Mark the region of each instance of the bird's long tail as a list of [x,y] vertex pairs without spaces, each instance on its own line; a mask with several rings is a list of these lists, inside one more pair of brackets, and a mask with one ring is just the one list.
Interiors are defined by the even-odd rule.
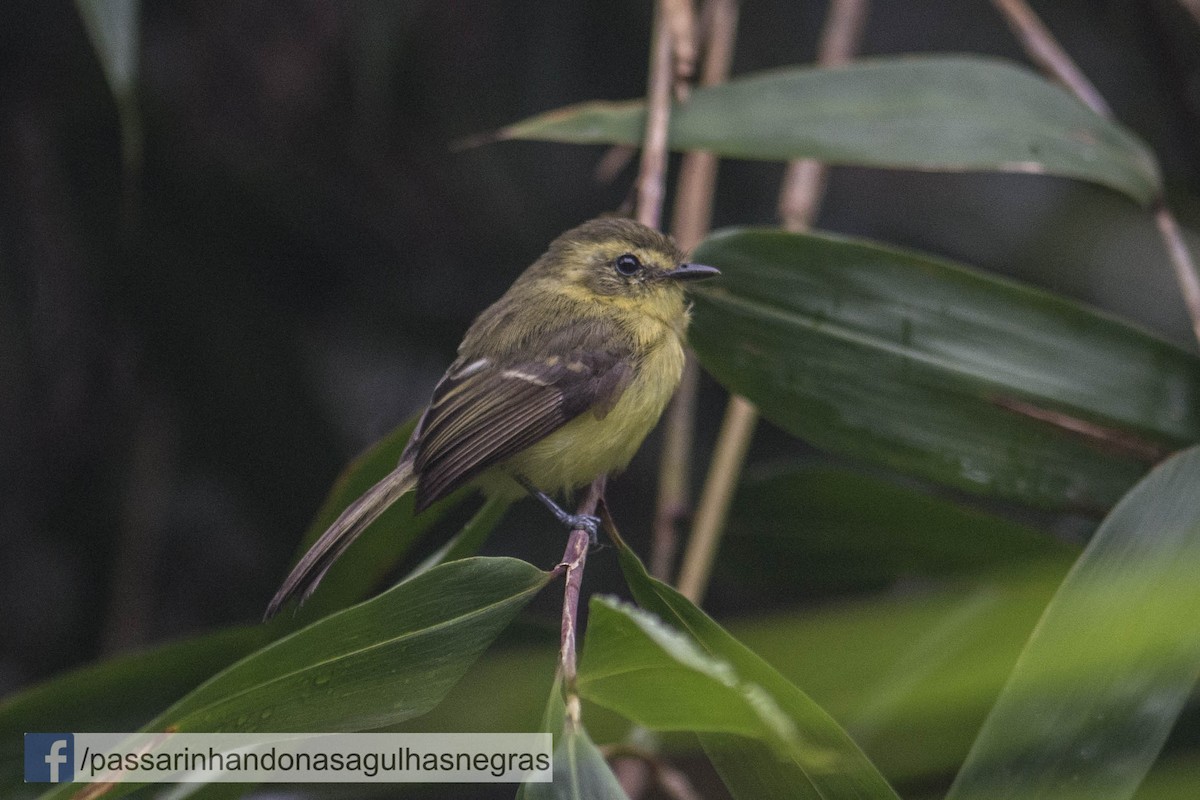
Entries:
[[286,602],[299,594],[301,604],[311,595],[330,567],[366,528],[397,500],[416,486],[416,478],[412,470],[411,460],[405,459],[401,464],[350,505],[343,512],[310,548],[292,570],[268,605],[264,618],[268,619],[276,614]]

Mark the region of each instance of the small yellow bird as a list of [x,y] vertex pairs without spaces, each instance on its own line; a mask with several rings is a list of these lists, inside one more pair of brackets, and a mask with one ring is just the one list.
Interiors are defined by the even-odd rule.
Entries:
[[563,512],[548,494],[568,492],[626,466],[656,423],[679,383],[684,360],[684,336],[690,318],[682,283],[720,274],[712,267],[682,262],[682,254],[671,238],[629,219],[598,218],[562,234],[467,331],[457,358],[440,380],[402,455],[398,467],[347,508],[295,566],[267,607],[268,618],[297,593],[302,603],[352,541],[393,502],[415,488],[417,512],[462,486],[472,482],[490,496],[532,493],[564,524],[596,534],[597,518]]

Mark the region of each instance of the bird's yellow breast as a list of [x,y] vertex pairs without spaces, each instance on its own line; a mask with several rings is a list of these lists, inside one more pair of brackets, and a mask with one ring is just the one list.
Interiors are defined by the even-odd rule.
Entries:
[[588,483],[598,476],[621,470],[627,465],[657,422],[679,383],[685,359],[681,336],[688,317],[680,307],[678,322],[645,314],[642,307],[630,320],[640,345],[638,351],[644,354],[636,366],[633,377],[612,408],[602,416],[588,410],[556,431],[506,462],[503,469],[521,474],[541,490],[551,493],[572,490]]

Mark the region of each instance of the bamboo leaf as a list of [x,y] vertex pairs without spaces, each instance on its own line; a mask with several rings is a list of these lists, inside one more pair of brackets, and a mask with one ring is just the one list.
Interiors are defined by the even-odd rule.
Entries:
[[[553,576],[523,561],[506,558],[469,558],[435,567],[366,602],[330,616],[273,643],[237,662],[178,701],[143,728],[148,731],[221,732],[357,731],[391,725],[424,713],[434,707],[513,617]],[[134,788],[126,784],[117,785],[114,797]]]
[[[793,67],[745,76],[718,86],[697,88],[671,113],[670,144],[674,150],[708,150],[727,157],[776,160],[815,158],[827,163],[942,171],[978,170],[1053,174],[1103,184],[1145,204],[1161,191],[1161,177],[1150,150],[1128,130],[1091,112],[1066,91],[1022,67],[991,58],[937,55],[866,59],[838,68]],[[498,138],[640,145],[645,111],[641,101],[584,103],[535,116],[500,130]]]
[[[811,699],[670,586],[650,576],[632,550],[612,530],[623,572],[638,604],[678,630],[686,633],[704,654],[729,667],[745,694],[761,699],[762,717],[759,722],[742,713],[720,732],[715,726],[701,727],[700,741],[733,795],[739,799],[852,797],[897,799],[895,792],[840,726]],[[799,745],[770,736],[749,738],[741,734],[757,725],[777,730],[781,736],[790,726]],[[671,712],[670,703],[658,708],[653,704],[644,709],[631,709],[648,719],[634,718],[652,728],[650,720]],[[580,672],[591,663],[588,646]],[[687,724],[706,723],[702,716]],[[747,687],[760,687],[761,693]]]
[[737,583],[753,582],[759,597],[825,596],[887,588],[899,580],[942,578],[957,575],[974,575],[1044,562],[1069,567],[1081,548],[1066,544],[1042,531],[912,488],[847,469],[789,463],[757,468],[746,475],[735,497],[720,558],[721,572],[717,578]]
[[[255,625],[234,627],[118,657],[76,670],[7,698],[0,705],[0,743],[0,797],[20,797],[23,753],[20,733],[30,731],[94,732],[136,730],[162,709],[222,669],[270,641],[278,632],[274,626]],[[29,784],[24,794],[35,796],[40,788]]]
[[518,789],[517,800],[627,800],[627,796],[619,784],[603,756],[596,747],[585,729],[566,724],[565,708],[562,696],[561,680],[556,678],[544,713],[541,730],[554,734],[557,743],[553,755],[552,783],[525,783]]
[[1160,465],[1116,506],[1093,537],[1044,612],[948,795],[948,800],[1066,798],[1120,800],[1131,798],[1153,763],[1200,676],[1200,587],[1194,568],[1200,561],[1200,448],[1190,448]]
[[410,577],[440,564],[468,557],[474,554],[503,517],[511,504],[510,500],[499,498],[488,498],[485,503],[457,534],[429,556],[410,573]]
[[606,761],[584,729],[565,731],[553,753],[553,779],[551,783],[531,783],[522,785],[518,800],[629,800]]
[[721,282],[695,292],[697,314],[690,338],[703,365],[726,387],[751,399],[771,422],[823,448],[970,491],[1043,507],[1101,512],[1110,506],[1160,457],[1200,438],[1200,359],[1141,330],[1077,303],[933,258],[867,242],[825,234],[801,235],[766,229],[732,229],[716,233],[699,247],[695,258],[722,268]]

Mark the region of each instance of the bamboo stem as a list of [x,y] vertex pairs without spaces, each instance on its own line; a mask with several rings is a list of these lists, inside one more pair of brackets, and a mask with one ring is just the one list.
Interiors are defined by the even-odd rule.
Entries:
[[1033,10],[1024,0],[993,0],[993,4],[998,8],[1032,60],[1098,114],[1105,117],[1112,117],[1112,111],[1097,89],[1073,61]]
[[[677,525],[687,514],[690,501],[691,468],[699,371],[693,354],[689,351],[681,381],[667,414],[659,474],[658,496],[653,526],[650,564],[651,574],[669,582],[678,542]],[[671,232],[682,249],[689,252],[702,241],[710,228],[718,162],[716,154],[704,151],[694,151],[684,154],[676,189],[676,200],[672,217]],[[730,73],[739,7],[736,0],[709,0],[703,9],[707,20],[704,62],[701,73],[701,85],[715,85],[725,81]]]
[[660,227],[665,189],[665,178],[667,163],[669,122],[671,105],[671,90],[673,79],[671,33],[665,6],[668,0],[658,0],[652,37],[650,68],[647,91],[647,115],[637,185],[636,216],[639,222],[656,229]]
[[757,414],[753,404],[736,394],[730,398],[712,459],[696,518],[681,567],[678,588],[683,595],[697,604],[701,602],[707,587],[725,518],[757,420]]
[[[757,409],[744,397],[732,396],[728,404],[681,568],[678,589],[698,605],[704,597],[729,510],[758,418]],[[794,231],[806,230],[816,217],[825,185],[825,166],[811,159],[800,159],[790,164],[785,175],[779,201],[779,212],[784,228]],[[818,64],[827,67],[843,64],[852,57],[861,39],[869,6],[868,0],[832,0],[819,43]]]

